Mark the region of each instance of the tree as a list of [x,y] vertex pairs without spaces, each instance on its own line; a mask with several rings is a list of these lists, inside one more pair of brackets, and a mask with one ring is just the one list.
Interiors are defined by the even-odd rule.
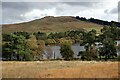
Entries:
[[120,44],[118,44],[117,49],[119,52],[120,50]]
[[70,40],[64,39],[66,38],[62,38],[58,40],[59,45],[65,44],[72,45],[72,40],[68,39]]
[[46,37],[49,39],[54,39],[54,35],[55,34],[51,33]]
[[55,45],[56,43],[57,42],[53,39],[47,39],[46,41],[45,39],[45,44],[48,45]]
[[10,60],[11,62],[12,58],[12,45],[8,42],[6,42],[6,43],[2,45],[2,58],[5,58],[5,60]]
[[117,60],[120,61],[120,44],[118,44],[117,49],[118,53]]
[[26,45],[25,41],[25,37],[21,35],[16,37],[18,38],[17,39],[16,44],[14,44],[16,48],[14,51],[17,55],[17,60],[24,60],[22,59],[29,60],[30,60],[30,58],[28,59],[29,58],[26,59],[26,56],[28,53],[30,56],[31,52],[30,49],[27,47],[26,47],[25,43]]
[[84,61],[86,58],[87,60],[86,56],[87,56],[85,51],[80,51],[77,56],[80,56],[82,58],[80,59]]
[[114,27],[107,27],[107,26],[103,28],[102,31],[102,33],[104,34],[100,35],[99,39],[100,37],[100,42],[102,43],[103,47],[100,47],[99,51],[99,55],[101,59],[101,56],[104,56],[105,57],[105,61],[106,60],[112,57],[113,58],[117,57],[117,53],[115,44],[115,40],[117,36],[116,35],[116,28]]
[[81,54],[88,60],[98,59],[97,58],[97,53],[98,55],[97,50],[95,46],[96,36],[96,30],[92,30],[88,32],[83,34],[84,35],[82,45],[84,45],[86,50],[84,53],[85,54]]
[[9,40],[4,44],[3,45],[3,57],[9,59],[7,60],[12,60],[16,58],[18,59],[16,60],[21,60],[25,59],[25,55],[28,54],[32,53],[31,52],[26,46],[25,43],[26,45],[25,41],[25,37],[21,35],[17,36],[17,35],[11,33],[9,36]]
[[38,48],[37,49],[38,55],[39,53],[38,59],[43,59],[43,56],[45,48],[45,41],[43,40],[38,40],[37,42]]
[[47,39],[47,37],[46,33],[40,32],[36,32],[38,33],[34,33],[35,36],[37,40],[43,40]]
[[118,56],[117,55],[116,51],[117,53],[114,40],[111,38],[105,38],[103,41],[103,46],[100,50],[101,55],[100,53],[100,55],[105,57],[105,60],[109,59],[111,57],[113,58]]
[[104,26],[102,30],[101,28],[101,32],[104,34],[102,34],[104,38],[108,38],[106,37],[111,38],[114,40],[116,40],[116,39],[119,35],[118,31],[119,33],[119,28],[117,28],[113,23],[111,26],[112,27],[106,26]]
[[24,32],[22,31],[20,32],[14,32],[14,34],[18,36],[22,35],[23,36],[27,39],[29,39],[30,34],[28,32]]
[[42,40],[36,40],[36,37],[34,35],[30,35],[30,38],[25,42],[27,42],[27,46],[32,50],[32,54],[34,58],[34,60],[39,60],[44,57],[42,57],[42,56],[44,52],[45,42]]
[[[98,52],[96,48],[96,46],[92,45],[89,50],[84,51],[80,51],[78,55],[79,56],[80,56],[82,60],[97,60],[98,58]],[[86,49],[88,49],[87,47]]]
[[61,55],[64,59],[65,60],[71,60],[73,57],[74,53],[71,48],[71,44],[69,43],[67,42],[69,41],[65,41],[60,44],[61,47],[60,51]]

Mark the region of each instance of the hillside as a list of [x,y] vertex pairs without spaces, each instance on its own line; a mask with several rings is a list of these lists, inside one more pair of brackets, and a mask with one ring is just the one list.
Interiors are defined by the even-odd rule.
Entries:
[[45,32],[56,32],[65,31],[72,30],[85,29],[87,30],[96,29],[99,34],[99,30],[104,26],[90,22],[85,21],[81,21],[75,18],[76,17],[66,16],[56,17],[50,16],[46,16],[46,17],[39,19],[28,22],[21,23],[17,24],[13,24],[3,25],[2,28],[3,33],[8,33],[18,31],[23,31],[30,32],[30,33],[38,31]]

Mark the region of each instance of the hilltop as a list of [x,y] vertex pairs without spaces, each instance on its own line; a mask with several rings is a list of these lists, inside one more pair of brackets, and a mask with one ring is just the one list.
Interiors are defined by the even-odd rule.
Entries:
[[32,21],[21,23],[14,24],[10,24],[2,25],[2,29],[3,33],[9,33],[19,31],[25,31],[30,33],[39,31],[44,32],[62,32],[60,31],[64,32],[62,31],[74,30],[83,29],[88,30],[88,31],[92,29],[96,29],[99,34],[100,30],[103,26],[103,25],[98,24],[91,22],[87,21],[83,21],[76,18],[77,17],[67,16],[54,17],[52,16],[46,16],[46,17],[39,19],[34,20]]

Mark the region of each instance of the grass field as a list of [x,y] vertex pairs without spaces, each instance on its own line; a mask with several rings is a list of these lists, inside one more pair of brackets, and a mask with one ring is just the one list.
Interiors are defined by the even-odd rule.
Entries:
[[118,62],[101,62],[89,61],[91,62],[87,61],[42,61],[26,62],[8,61],[3,61],[2,64],[2,74],[3,78],[118,78]]

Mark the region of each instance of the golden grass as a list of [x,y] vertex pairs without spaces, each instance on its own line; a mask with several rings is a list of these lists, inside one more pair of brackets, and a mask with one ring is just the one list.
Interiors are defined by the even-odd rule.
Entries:
[[2,61],[0,61],[0,80],[2,77]]
[[29,22],[17,24],[3,25],[3,33],[8,33],[18,31],[23,31],[30,32],[30,33],[39,31],[44,32],[61,32],[70,30],[74,30],[83,29],[83,28],[89,31],[89,30],[93,29],[97,30],[98,34],[100,31],[100,29],[104,26],[100,25],[94,23],[83,21],[78,20],[74,18],[67,16],[69,17],[48,17],[41,19],[36,20]]
[[3,69],[2,67],[2,72],[3,78],[118,78],[118,62],[104,62],[86,61],[82,62],[84,61],[42,61],[26,62],[20,62],[10,61],[12,62],[8,61],[3,61],[2,63]]

